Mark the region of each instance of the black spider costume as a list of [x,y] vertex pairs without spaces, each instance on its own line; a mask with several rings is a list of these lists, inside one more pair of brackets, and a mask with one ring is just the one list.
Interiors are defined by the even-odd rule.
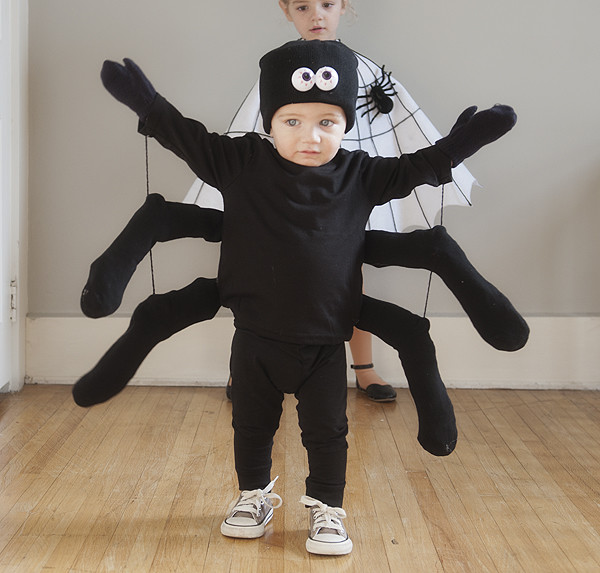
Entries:
[[[94,369],[80,380],[73,389],[77,403],[88,405],[108,399],[122,388],[133,375],[137,367],[155,344],[188,325],[213,316],[220,303],[215,281],[199,279],[184,289],[163,295],[153,295],[135,310],[129,330],[111,348]],[[434,349],[428,334],[428,322],[390,304],[363,297],[358,327],[370,331],[398,349],[419,414],[419,441],[428,451],[441,455],[450,453],[457,438],[452,408],[438,373]],[[423,242],[420,235],[419,241],[425,248],[415,252],[404,263],[394,248],[395,237],[384,233],[367,238],[365,261],[376,265],[399,264],[429,268],[439,273],[464,306],[481,334],[491,342],[498,333],[514,345],[525,344],[527,328],[524,322],[507,300],[475,271],[457,245],[447,236],[442,228],[435,228]],[[200,217],[203,210],[191,205],[170,204],[152,196],[130,222],[124,231],[102,257],[95,262],[82,297],[82,307],[87,314],[99,316],[104,313],[94,311],[103,278],[112,264],[118,277],[117,283],[117,307],[122,292],[137,264],[154,242],[185,236],[206,236],[197,229],[185,228],[195,217]],[[168,124],[162,142],[173,149],[174,142],[189,135],[177,115],[170,114],[170,124],[177,125],[176,134]],[[155,102],[159,108],[161,99],[152,94],[139,105]],[[175,145],[175,150],[185,157],[189,139],[184,146]],[[146,222],[158,217],[159,226],[150,229]],[[382,165],[381,161],[398,163],[397,159],[369,160]],[[408,341],[403,338],[408,331],[415,334]],[[215,240],[214,225],[208,238]],[[460,135],[451,139],[453,143],[461,139]],[[214,142],[226,140],[213,136]],[[351,262],[359,267],[360,259]],[[129,366],[124,368],[123,357]]]

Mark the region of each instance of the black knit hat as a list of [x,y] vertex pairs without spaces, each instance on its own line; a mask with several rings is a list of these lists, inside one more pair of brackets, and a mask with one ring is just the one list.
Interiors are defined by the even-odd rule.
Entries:
[[266,133],[270,133],[272,117],[279,108],[287,104],[316,102],[332,104],[342,108],[346,116],[346,133],[354,126],[358,85],[357,70],[357,59],[353,52],[339,41],[299,40],[287,43],[263,56],[260,61],[260,108]]

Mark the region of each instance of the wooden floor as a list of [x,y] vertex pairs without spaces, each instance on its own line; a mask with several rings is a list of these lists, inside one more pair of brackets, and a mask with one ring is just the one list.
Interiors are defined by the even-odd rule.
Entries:
[[0,571],[35,572],[39,571],[226,572],[464,572],[600,572],[600,392],[463,390],[452,391],[460,432],[458,449],[448,458],[436,458],[421,450],[416,441],[416,415],[408,392],[401,389],[397,403],[378,405],[351,391],[349,400],[350,442],[346,497],[347,527],[355,546],[351,555],[342,557],[312,557],[304,550],[308,513],[299,502],[306,470],[305,453],[300,443],[293,398],[288,399],[274,451],[274,475],[280,475],[276,490],[284,500],[262,540],[234,540],[222,537],[218,527],[236,490],[232,459],[231,408],[221,388],[129,388],[107,404],[85,410],[73,405],[68,386],[27,386],[20,394],[0,396]]

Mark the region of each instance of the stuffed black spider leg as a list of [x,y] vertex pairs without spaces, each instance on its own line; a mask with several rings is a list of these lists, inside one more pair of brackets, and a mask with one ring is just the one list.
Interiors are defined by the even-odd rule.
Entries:
[[81,294],[80,305],[84,314],[92,319],[111,315],[120,306],[125,289],[139,263],[156,243],[187,237],[202,238],[211,242],[219,242],[221,238],[223,212],[217,210],[205,209],[192,205],[166,201],[160,194],[150,194],[119,235],[100,257],[91,264],[89,276]]
[[382,231],[367,231],[365,245],[365,263],[378,267],[390,266],[390,265],[431,270],[439,276],[458,300],[481,337],[494,348],[505,351],[514,351],[523,347],[528,340],[529,328],[526,322],[505,295],[483,277],[470,262],[464,252],[442,225],[426,230],[417,230],[410,233],[393,233]]
[[395,305],[363,295],[359,322],[356,326],[375,335],[397,351],[408,382],[410,392],[416,407],[419,422],[418,441],[425,450],[434,455],[443,456],[450,454],[454,450],[458,435],[452,403],[439,373],[434,345],[429,334],[429,321]]
[[137,306],[133,314],[128,329],[110,348],[99,361],[93,369],[77,381],[72,391],[75,402],[80,406],[87,407],[106,401],[116,395],[126,386],[146,357],[157,344],[193,324],[212,319],[220,307],[220,302],[216,279],[198,278],[185,288],[160,295],[152,295]]

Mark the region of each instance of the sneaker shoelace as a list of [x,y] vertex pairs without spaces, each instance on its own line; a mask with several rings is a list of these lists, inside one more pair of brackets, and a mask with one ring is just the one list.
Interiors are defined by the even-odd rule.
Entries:
[[345,511],[341,508],[337,508],[331,507],[315,499],[308,496],[302,496],[299,502],[312,509],[313,513],[313,525],[315,535],[324,530],[332,530],[343,536],[347,535],[341,520],[347,516]]
[[254,518],[258,517],[263,502],[274,508],[279,508],[282,504],[282,500],[280,496],[271,492],[278,477],[273,480],[263,489],[249,490],[245,490],[241,492],[240,498],[233,503],[228,511],[230,515],[236,513],[243,512],[251,514]]

